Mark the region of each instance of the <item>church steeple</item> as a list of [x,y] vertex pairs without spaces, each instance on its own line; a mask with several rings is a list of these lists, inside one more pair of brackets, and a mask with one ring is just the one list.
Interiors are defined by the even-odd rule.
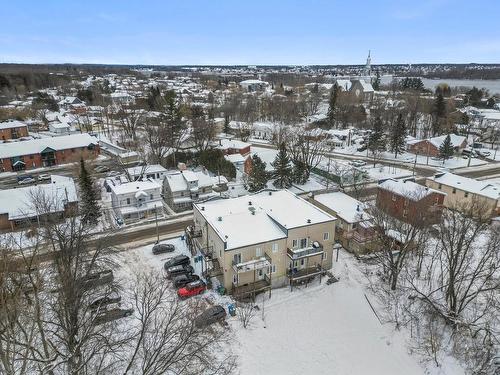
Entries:
[[371,51],[369,50],[368,56],[366,62],[364,70],[364,76],[370,76],[371,74]]

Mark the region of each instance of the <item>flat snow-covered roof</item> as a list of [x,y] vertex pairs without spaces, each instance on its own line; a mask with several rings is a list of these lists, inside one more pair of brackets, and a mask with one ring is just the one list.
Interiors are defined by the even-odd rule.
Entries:
[[388,179],[379,184],[379,187],[383,189],[404,197],[411,200],[416,201],[420,200],[426,196],[432,193],[436,193],[446,195],[446,193],[436,190],[430,188],[416,183],[410,180],[403,181],[401,180]]
[[354,223],[371,219],[370,215],[365,212],[363,203],[348,195],[342,192],[333,192],[331,193],[321,194],[314,197],[315,200],[337,213],[338,217],[349,223]]
[[484,181],[480,181],[470,178],[449,173],[442,173],[444,174],[439,174],[429,178],[429,179],[441,184],[456,188],[465,191],[475,194],[494,199],[500,199],[500,184]]

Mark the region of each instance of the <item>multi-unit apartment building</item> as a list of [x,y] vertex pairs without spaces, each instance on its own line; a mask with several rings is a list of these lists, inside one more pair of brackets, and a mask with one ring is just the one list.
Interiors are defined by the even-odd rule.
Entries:
[[496,216],[500,215],[500,184],[484,181],[479,181],[471,178],[460,176],[450,173],[438,173],[426,179],[426,186],[433,189],[440,191],[446,194],[443,203],[445,207],[460,210],[478,209],[482,211],[481,214]]
[[86,160],[98,156],[99,152],[99,146],[96,138],[87,134],[78,134],[74,135],[62,136],[0,144],[0,172],[7,171],[19,171],[51,166],[61,164],[76,162],[82,158]]
[[189,244],[203,254],[208,269],[228,291],[239,297],[243,297],[287,285],[293,285],[299,282],[312,279],[331,267],[335,230],[335,218],[307,201],[286,190],[273,191],[267,190],[255,194],[229,199],[215,199],[193,204],[194,224],[187,232]]

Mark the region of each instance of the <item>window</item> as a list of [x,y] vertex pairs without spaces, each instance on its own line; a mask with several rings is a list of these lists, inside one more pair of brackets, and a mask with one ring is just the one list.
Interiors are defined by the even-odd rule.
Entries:
[[236,284],[238,283],[238,274],[233,274],[233,283]]
[[271,273],[276,273],[276,266],[277,265],[273,264],[271,266]]
[[468,197],[469,192],[468,194],[467,190],[464,194],[464,197]]
[[300,239],[300,248],[304,248],[307,247],[307,238],[304,238]]
[[127,198],[127,205],[131,204],[130,203],[130,198]]
[[278,243],[273,243],[272,246],[272,251],[273,253],[277,253],[278,251]]
[[407,207],[409,203],[409,200],[407,199],[405,199],[404,204],[405,207]]
[[325,232],[323,235],[323,240],[329,240],[329,232]]
[[456,194],[456,188],[453,188],[452,193],[455,194]]
[[406,219],[407,215],[407,211],[405,208],[403,211],[403,217],[405,217]]
[[293,248],[297,248],[298,244],[298,240],[297,239],[293,239],[292,242],[292,246]]
[[304,266],[305,262],[304,258],[303,257],[300,261],[300,265],[303,266]]
[[75,153],[76,151],[73,147],[71,150],[72,153]]
[[392,197],[392,201],[396,201],[396,195],[393,194]]
[[325,251],[322,255],[322,260],[327,260],[327,254]]
[[155,199],[153,198],[153,194],[150,194],[150,200],[151,200]]
[[438,186],[438,190],[439,188],[441,191],[442,185],[443,184],[439,184]]
[[256,250],[256,257],[261,257],[262,255],[262,249],[259,247],[257,247]]
[[236,264],[241,263],[241,253],[236,253],[238,254],[234,254],[233,257],[233,262]]

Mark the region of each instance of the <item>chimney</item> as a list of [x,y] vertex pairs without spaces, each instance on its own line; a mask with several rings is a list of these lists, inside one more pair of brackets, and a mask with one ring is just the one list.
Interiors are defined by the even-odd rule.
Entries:
[[308,224],[311,223],[311,219],[307,219],[307,222]]
[[356,210],[357,211],[359,212],[360,210],[360,206],[358,203]]
[[250,201],[248,201],[248,205],[251,206],[252,204],[252,202]]

